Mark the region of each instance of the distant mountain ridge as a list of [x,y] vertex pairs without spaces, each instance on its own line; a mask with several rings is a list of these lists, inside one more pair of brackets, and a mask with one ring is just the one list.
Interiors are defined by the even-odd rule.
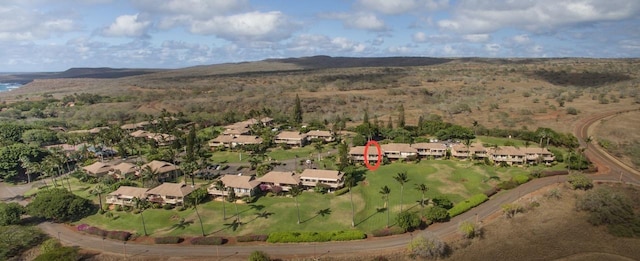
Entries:
[[158,72],[168,70],[166,69],[140,69],[118,68],[99,67],[97,68],[72,68],[62,72],[47,72],[25,73],[18,73],[14,74],[0,75],[0,82],[13,82],[25,84],[36,79],[49,79],[72,78],[87,78],[108,79],[121,78]]

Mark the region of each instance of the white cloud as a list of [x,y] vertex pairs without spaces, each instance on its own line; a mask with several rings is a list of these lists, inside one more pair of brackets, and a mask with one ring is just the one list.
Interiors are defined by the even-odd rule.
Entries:
[[487,52],[492,55],[496,55],[502,48],[500,44],[494,43],[488,43],[490,44],[485,44],[485,46],[484,47]]
[[123,15],[116,18],[115,22],[106,28],[102,29],[102,35],[109,37],[136,37],[145,36],[147,29],[151,26],[151,22],[140,18],[138,13],[134,15]]
[[35,9],[8,5],[6,6],[0,6],[0,41],[21,41],[47,39],[54,35],[61,34],[77,30],[77,25],[73,20],[64,16],[72,16],[68,13],[48,13]]
[[526,34],[519,34],[521,35],[516,35],[511,38],[512,41],[518,44],[525,44],[530,42],[530,39],[528,35]]
[[448,0],[379,0],[357,0],[357,6],[361,7],[368,10],[374,11],[385,14],[397,15],[398,14],[419,12],[426,11],[431,11],[440,9],[444,8],[448,6],[449,2]]
[[357,29],[372,31],[377,32],[381,32],[388,31],[389,29],[384,22],[380,19],[373,13],[357,12],[358,13],[330,13],[320,14],[320,18],[341,20],[346,28]]
[[370,52],[371,48],[364,44],[344,37],[338,37],[332,38],[325,35],[309,34],[304,34],[295,37],[287,46],[287,50],[303,56],[321,54],[330,54],[335,55],[356,53],[361,54]]
[[207,19],[213,16],[226,15],[236,12],[249,10],[249,0],[165,0],[161,1],[153,0],[133,0],[133,4],[138,8],[144,12],[155,13],[160,13],[176,15],[184,15],[189,17],[192,19]]
[[413,34],[412,38],[414,42],[422,43],[427,41],[427,35],[423,32],[417,32]]
[[288,38],[297,26],[288,20],[281,12],[274,11],[272,12],[252,12],[239,14],[228,16],[222,16],[214,17],[208,20],[200,21],[191,21],[190,32],[197,34],[208,35],[215,35],[221,38],[233,41],[239,40],[248,41],[276,41]]
[[527,1],[511,1],[507,0],[495,1],[464,0],[457,3],[452,18],[438,21],[438,25],[441,29],[467,33],[489,33],[505,28],[516,28],[534,32],[540,32],[553,31],[560,27],[586,23],[591,23],[626,19],[637,16],[640,12],[640,1],[616,0],[549,0]]
[[489,41],[491,39],[490,35],[486,34],[466,34],[468,35],[463,35],[462,38],[467,41],[477,43]]

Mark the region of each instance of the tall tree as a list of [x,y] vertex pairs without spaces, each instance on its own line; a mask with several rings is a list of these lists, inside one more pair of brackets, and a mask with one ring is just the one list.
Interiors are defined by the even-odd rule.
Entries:
[[302,192],[302,188],[298,185],[294,185],[296,186],[292,186],[289,192],[292,197],[294,198],[297,210],[297,224],[300,224],[301,222],[300,215],[300,211],[298,202],[297,198]]
[[146,227],[146,225],[143,213],[145,209],[147,209],[150,205],[146,198],[142,198],[134,197],[133,199],[135,208],[139,210],[140,212],[143,228],[144,235],[146,236],[148,235]]
[[427,185],[423,183],[421,184],[416,184],[416,185],[415,189],[421,192],[422,194],[420,204],[423,209],[425,206],[425,193],[430,189],[426,186]]
[[224,184],[221,180],[217,180],[214,185],[216,189],[222,193],[222,198],[223,220],[226,220],[226,216],[225,199],[225,191],[226,189]]
[[381,194],[383,199],[385,203],[384,204],[387,214],[387,227],[389,227],[389,207],[390,209],[389,202],[389,196],[391,191],[389,187],[385,185],[386,186],[383,186],[379,192]]
[[293,118],[294,116],[293,120],[295,124],[301,124],[303,121],[303,115],[301,103],[299,96],[296,93],[295,105],[294,107]]
[[369,116],[368,111],[365,107],[363,118],[363,123],[364,125],[368,125],[370,124],[369,120]]
[[352,214],[351,226],[355,228],[355,209],[353,201],[352,188],[355,185],[356,181],[353,172],[348,172],[344,177],[344,184],[348,187],[350,199]]
[[387,129],[392,130],[393,128],[392,116],[390,114],[389,117],[387,124]]
[[236,221],[238,222],[240,221],[239,210],[238,212],[237,201],[237,196],[234,189],[232,188],[228,188],[228,193],[227,200],[230,202],[234,203],[235,210],[236,214]]
[[403,192],[404,184],[408,182],[409,180],[406,171],[403,171],[396,174],[396,176],[394,176],[394,178],[401,186],[401,191],[400,208],[400,212],[402,212],[403,208]]
[[403,104],[400,104],[398,110],[398,127],[400,128],[404,128],[406,123],[405,120],[405,110]]
[[318,142],[314,143],[314,148],[316,151],[318,155],[318,164],[320,164],[321,158],[321,154],[323,150],[323,146],[322,142]]
[[34,162],[32,162],[29,158],[29,157],[22,155],[19,159],[21,166],[24,170],[25,174],[27,177],[28,184],[29,183],[31,183],[31,174],[34,174],[36,170],[36,168],[35,164],[38,164]]
[[97,184],[94,188],[89,191],[91,195],[94,195],[98,197],[99,201],[99,206],[101,210],[103,210],[102,197],[103,194],[107,192],[107,188],[105,187],[101,184]]
[[342,171],[350,164],[349,159],[348,149],[349,150],[347,143],[346,145],[346,142],[341,142],[338,146],[338,151],[340,163],[339,164],[339,170]]

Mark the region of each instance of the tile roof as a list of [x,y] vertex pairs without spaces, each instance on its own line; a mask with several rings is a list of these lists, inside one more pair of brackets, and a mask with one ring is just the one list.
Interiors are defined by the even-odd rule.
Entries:
[[189,194],[197,188],[190,185],[187,185],[183,183],[172,183],[166,182],[156,187],[151,189],[146,192],[147,195],[160,195],[178,197],[183,197]]
[[251,189],[257,186],[260,182],[256,180],[253,179],[253,176],[249,176],[235,175],[228,174],[223,176],[219,179],[223,182],[226,187],[236,188]]
[[127,186],[120,186],[117,190],[108,194],[108,195],[121,197],[122,198],[143,198],[145,197],[145,193],[150,189],[146,188],[143,188]]
[[112,168],[113,167],[109,164],[101,162],[96,162],[92,164],[84,167],[82,167],[82,169],[91,174],[97,175],[98,174],[104,174],[109,172]]
[[300,178],[312,178],[327,179],[336,180],[340,179],[343,175],[344,174],[340,172],[335,170],[328,170],[310,169],[306,169],[301,173]]
[[263,176],[257,179],[258,181],[267,183],[282,184],[289,184],[293,185],[301,183],[300,182],[300,176],[295,174],[295,172],[288,172],[272,171],[267,173]]

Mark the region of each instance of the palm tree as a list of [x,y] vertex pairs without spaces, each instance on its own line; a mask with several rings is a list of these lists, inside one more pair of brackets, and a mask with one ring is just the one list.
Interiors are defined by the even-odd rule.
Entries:
[[36,167],[37,166],[33,165],[38,163],[33,162],[26,156],[21,156],[19,159],[21,166],[25,171],[27,178],[29,184],[31,181],[31,174],[35,173],[36,169]]
[[540,143],[539,145],[542,149],[543,145],[542,142],[544,141],[542,140],[548,137],[548,133],[544,130],[543,130],[538,134],[540,138]]
[[321,154],[323,150],[323,146],[322,142],[317,142],[315,143],[314,144],[314,148],[318,154],[318,164],[320,163],[321,159]]
[[[191,179],[192,182],[192,186],[195,186],[195,179],[194,181],[195,176],[194,173],[197,168],[198,170],[198,166],[196,162],[194,161],[184,161],[186,162],[181,162],[180,167],[182,170],[184,175],[188,175]],[[186,180],[185,183],[186,185]]]
[[140,210],[140,214],[141,216],[144,234],[146,236],[148,235],[144,218],[143,213],[145,209],[149,207],[149,202],[144,198],[141,199],[137,197],[134,197],[133,199],[135,206],[135,208]]
[[223,215],[223,219],[226,220],[226,215],[225,200],[225,186],[224,184],[221,180],[217,180],[214,185],[216,189],[216,190],[221,191],[222,197]]
[[297,224],[299,224],[301,223],[299,206],[298,203],[297,198],[302,192],[302,188],[298,185],[294,185],[296,186],[292,186],[289,192],[292,197],[294,198],[297,210]]
[[356,181],[354,176],[353,173],[348,173],[344,178],[344,183],[348,188],[349,190],[350,200],[352,211],[352,219],[351,226],[354,227],[355,227],[355,209],[354,207],[352,194],[351,190],[354,185],[355,185]]
[[99,200],[99,205],[101,210],[103,210],[102,198],[102,194],[106,193],[107,191],[107,189],[101,184],[97,184],[94,188],[89,191],[90,194],[93,195],[97,196]]
[[403,208],[403,190],[404,184],[408,182],[409,180],[406,171],[403,171],[396,174],[396,176],[394,176],[394,178],[401,186],[401,191],[400,208],[400,212],[402,212]]
[[233,202],[235,207],[236,217],[236,221],[238,221],[239,223],[240,219],[239,212],[237,206],[237,197],[234,189],[232,188],[228,188],[228,195],[227,200],[229,200],[229,202]]
[[387,227],[389,227],[389,209],[390,207],[388,206],[389,196],[391,191],[387,185],[383,186],[379,192],[382,196],[383,199],[385,203],[384,205],[386,209],[387,215]]
[[154,181],[154,182],[150,184],[153,185],[158,182],[160,182],[157,180],[158,174],[158,173],[157,169],[153,169],[150,165],[148,165],[143,168],[142,167],[141,174],[142,186],[145,187],[145,179],[151,180]]
[[422,197],[420,203],[421,207],[424,208],[425,206],[425,193],[430,189],[426,186],[427,185],[423,183],[421,184],[416,184],[416,185],[415,189],[421,192],[422,193]]
[[260,163],[262,163],[262,159],[261,159],[257,156],[253,155],[255,156],[251,156],[248,160],[249,161],[251,170],[255,170]]

